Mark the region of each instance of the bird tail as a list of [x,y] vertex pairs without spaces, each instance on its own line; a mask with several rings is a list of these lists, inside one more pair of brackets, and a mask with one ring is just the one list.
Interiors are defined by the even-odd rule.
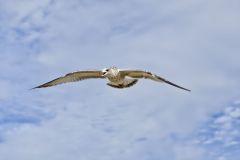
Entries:
[[126,88],[130,87],[134,85],[139,81],[136,79],[128,79],[123,81],[125,82],[122,84],[114,84],[110,82],[106,84],[112,87],[120,89],[125,88]]

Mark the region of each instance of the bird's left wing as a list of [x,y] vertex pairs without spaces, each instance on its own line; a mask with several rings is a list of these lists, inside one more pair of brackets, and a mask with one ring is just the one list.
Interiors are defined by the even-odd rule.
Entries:
[[155,81],[164,82],[171,85],[184,90],[189,91],[190,91],[190,90],[180,86],[169,81],[161,77],[150,72],[145,71],[141,70],[120,70],[120,74],[124,76],[126,76],[134,78],[145,78],[150,79]]
[[105,78],[102,75],[102,71],[98,70],[87,70],[85,71],[79,71],[66,74],[65,76],[59,77],[51,81],[38,86],[33,88],[33,89],[38,88],[50,87],[56,85],[62,84],[63,83],[79,81],[81,80],[93,78]]

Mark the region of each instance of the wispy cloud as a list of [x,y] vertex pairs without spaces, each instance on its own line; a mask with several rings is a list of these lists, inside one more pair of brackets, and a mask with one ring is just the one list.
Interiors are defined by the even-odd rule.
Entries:
[[237,101],[231,105],[230,106],[225,108],[223,112],[216,113],[211,119],[201,130],[198,137],[200,143],[204,146],[208,148],[212,151],[212,153],[210,152],[211,156],[215,156],[219,157],[223,159],[234,159],[239,156],[240,152],[239,144],[240,142],[240,135],[239,137],[240,129],[239,125],[240,123],[240,103]]
[[[3,159],[41,159],[59,160],[64,159],[119,159],[172,159],[177,160],[196,159],[208,159],[219,157],[219,152],[225,153],[218,159],[223,159],[232,155],[238,155],[238,147],[232,150],[228,147],[233,147],[238,140],[236,122],[238,123],[238,107],[232,106],[221,112],[227,103],[239,95],[239,53],[240,49],[237,43],[240,35],[239,8],[239,1],[235,0],[226,1],[208,1],[204,0],[194,1],[186,0],[182,1],[134,0],[113,1],[109,0],[99,1],[89,0],[55,1],[51,0],[35,1],[26,0],[19,2],[15,0],[7,2],[0,0],[0,70],[0,127],[1,133],[0,154]],[[150,70],[172,81],[192,89],[192,93],[186,93],[169,86],[148,81],[142,81],[134,87],[124,90],[115,90],[106,86],[104,81],[96,81],[92,80],[41,90],[28,91],[34,86],[71,71],[90,68],[102,68],[113,65],[125,68],[136,68]],[[192,139],[195,139],[194,133],[198,132],[199,127],[206,124],[205,131],[198,136],[200,143],[194,143]],[[219,146],[213,153],[209,153],[208,147]],[[206,122],[212,114],[217,114],[210,122]]]

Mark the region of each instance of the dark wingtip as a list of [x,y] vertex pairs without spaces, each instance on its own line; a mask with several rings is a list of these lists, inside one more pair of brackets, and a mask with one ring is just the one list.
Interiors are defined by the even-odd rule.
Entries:
[[40,85],[35,87],[34,87],[29,90],[39,89],[37,88],[43,88],[48,87],[44,85]]
[[191,90],[185,88],[181,88],[184,89],[186,91],[191,92]]
[[171,85],[176,87],[180,89],[182,89],[186,91],[191,92],[191,90],[185,88],[175,84],[169,81],[165,80],[164,82]]
[[38,88],[42,88],[38,86],[36,87],[31,88],[28,90],[33,90]]

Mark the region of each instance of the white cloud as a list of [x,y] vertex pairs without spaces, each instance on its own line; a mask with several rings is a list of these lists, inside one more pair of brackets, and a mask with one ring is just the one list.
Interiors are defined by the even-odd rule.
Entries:
[[240,132],[239,123],[240,123],[238,115],[239,109],[240,108],[239,104],[235,103],[235,104],[225,108],[223,112],[218,114],[218,115],[213,117],[210,122],[203,127],[204,129],[200,134],[201,139],[202,139],[201,143],[209,148],[213,150],[215,150],[216,156],[217,156],[221,157],[219,159],[223,158],[230,159],[234,159],[239,156],[239,142],[240,144],[239,137]]
[[[6,2],[0,1],[0,8],[4,16],[0,16],[0,30],[1,44],[0,65],[3,69],[0,76],[0,89],[4,91],[0,95],[0,100],[13,102],[14,106],[23,106],[24,112],[23,116],[28,115],[39,118],[40,125],[28,124],[4,126],[5,142],[0,145],[0,155],[6,159],[35,159],[74,159],[78,157],[85,159],[141,159],[201,159],[205,153],[204,149],[189,142],[165,140],[169,135],[174,134],[185,137],[192,133],[198,126],[206,120],[210,112],[218,111],[224,104],[238,95],[239,77],[236,73],[240,68],[239,61],[239,49],[237,41],[240,33],[238,17],[240,13],[237,7],[239,2],[234,0],[228,1],[193,1],[187,0],[179,2],[175,1],[158,1],[154,0],[144,1],[74,1],[25,1]],[[105,82],[97,81],[85,81],[81,83],[65,85],[45,90],[26,91],[31,87],[70,71],[88,68],[102,68],[111,65],[115,65],[126,68],[133,67],[150,70],[186,87],[192,89],[192,93],[186,93],[169,86],[148,81],[142,81],[137,85],[126,90],[115,90],[105,86]],[[226,138],[230,130],[232,137],[239,133],[233,129],[233,119],[239,118],[239,111],[231,108],[226,110],[224,115],[214,119],[213,125],[223,127],[214,133],[214,138],[208,139],[204,142],[213,143],[217,140],[229,144],[234,145],[235,140]],[[8,110],[8,106],[0,102],[4,109],[3,117]],[[41,117],[36,112],[43,112]],[[31,107],[38,111],[33,112]]]

